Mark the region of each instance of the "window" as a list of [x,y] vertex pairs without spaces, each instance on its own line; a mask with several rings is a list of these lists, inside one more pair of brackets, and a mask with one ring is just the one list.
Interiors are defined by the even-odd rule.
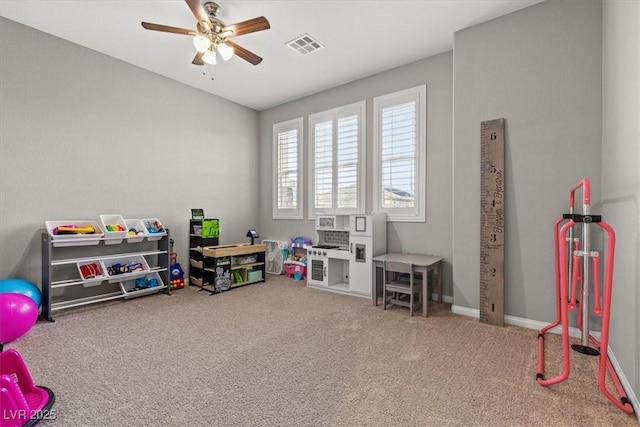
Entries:
[[425,222],[426,174],[426,87],[425,85],[374,98],[374,128],[373,143],[374,148],[373,159],[374,164],[373,201],[374,211],[386,212],[389,221],[408,221]]
[[273,219],[302,219],[302,169],[303,165],[302,158],[302,117],[285,122],[276,124],[273,127],[273,210]]
[[356,213],[363,213],[365,192],[364,177],[365,170],[364,165],[366,158],[364,138],[366,102],[362,101],[358,103],[315,114],[309,115],[309,217],[315,217],[316,212],[341,214]]

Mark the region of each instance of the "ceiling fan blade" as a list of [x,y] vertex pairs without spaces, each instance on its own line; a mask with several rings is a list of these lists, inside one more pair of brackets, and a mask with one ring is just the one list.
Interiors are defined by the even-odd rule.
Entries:
[[185,0],[191,11],[196,18],[198,23],[205,27],[205,30],[211,30],[211,23],[208,16],[203,7],[200,0]]
[[202,58],[204,54],[204,52],[197,52],[192,62],[192,64],[197,65],[205,65],[205,63]]
[[229,36],[237,36],[254,32],[265,30],[270,28],[270,24],[264,16],[260,16],[249,20],[226,26],[221,29],[221,33],[232,32]]
[[236,55],[254,65],[257,65],[262,62],[262,58],[244,48],[229,40],[228,39],[225,43],[233,48]]
[[158,31],[178,34],[185,35],[197,35],[198,33],[197,31],[183,28],[176,27],[157,24],[144,22],[141,22],[141,24],[145,29]]

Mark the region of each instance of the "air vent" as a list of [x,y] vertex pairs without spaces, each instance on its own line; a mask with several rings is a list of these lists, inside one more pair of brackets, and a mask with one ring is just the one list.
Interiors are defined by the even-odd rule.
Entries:
[[304,55],[318,50],[325,47],[307,33],[306,33],[286,43],[285,44],[292,49]]

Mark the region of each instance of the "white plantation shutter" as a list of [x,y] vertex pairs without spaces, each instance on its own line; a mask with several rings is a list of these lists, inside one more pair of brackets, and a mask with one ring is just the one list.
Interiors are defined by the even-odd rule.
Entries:
[[290,121],[274,125],[274,187],[273,218],[302,219],[302,193],[301,189],[302,163],[302,117]]
[[425,221],[425,193],[426,143],[425,114],[426,86],[420,86],[380,97],[374,98],[374,209],[386,213],[389,221]]
[[359,138],[358,127],[358,115],[354,115],[338,119],[337,142],[337,181],[336,208],[355,209],[358,207],[358,195],[359,191],[358,172],[358,142]]
[[415,207],[416,139],[416,102],[409,102],[388,107],[382,109],[382,144],[381,149],[382,153],[381,166],[382,170],[381,183],[382,208],[405,207]]
[[364,195],[363,191],[365,151],[364,140],[365,101],[355,104],[315,114],[309,117],[310,131],[309,143],[311,153],[309,167],[312,172],[309,195],[310,217],[315,215],[316,211],[326,213],[361,213],[364,209]]
[[314,205],[315,209],[328,209],[332,208],[333,176],[333,121],[329,121],[320,123],[314,125],[314,181],[315,201]]
[[298,202],[296,193],[297,187],[297,176],[298,166],[297,161],[298,139],[296,129],[278,133],[277,138],[278,151],[277,168],[278,185],[277,188],[277,203],[278,209],[291,208],[296,208]]

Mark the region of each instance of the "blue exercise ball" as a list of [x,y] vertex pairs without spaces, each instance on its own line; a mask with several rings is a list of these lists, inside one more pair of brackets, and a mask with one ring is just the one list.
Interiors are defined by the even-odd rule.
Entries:
[[14,278],[9,278],[0,280],[0,294],[9,293],[16,293],[20,294],[25,295],[32,299],[38,308],[41,306],[41,302],[42,298],[40,289],[34,284],[28,281],[22,279]]

